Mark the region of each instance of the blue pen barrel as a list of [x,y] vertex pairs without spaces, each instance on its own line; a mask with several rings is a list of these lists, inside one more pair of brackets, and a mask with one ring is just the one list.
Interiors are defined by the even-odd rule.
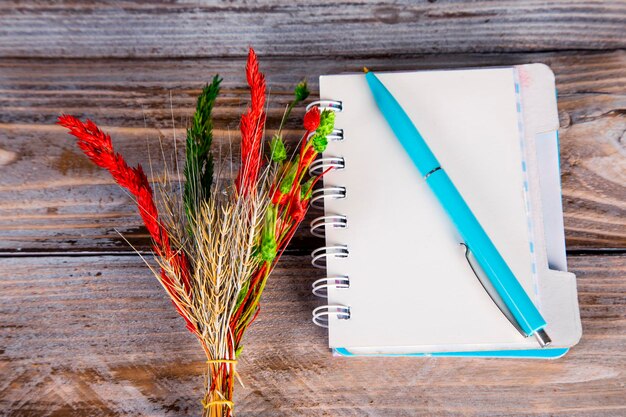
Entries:
[[547,324],[531,300],[474,215],[446,173],[443,169],[438,169],[426,177],[426,181],[455,225],[461,236],[483,270],[517,321],[521,329],[529,336]]

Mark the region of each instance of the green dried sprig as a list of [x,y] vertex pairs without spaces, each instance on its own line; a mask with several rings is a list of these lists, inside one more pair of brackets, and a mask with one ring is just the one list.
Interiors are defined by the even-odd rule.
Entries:
[[310,94],[310,92],[308,88],[306,80],[302,80],[301,82],[297,84],[294,90],[295,100],[296,104],[305,100]]
[[184,169],[185,180],[184,193],[184,207],[189,218],[195,211],[200,201],[208,200],[213,179],[213,158],[210,151],[213,138],[213,126],[211,114],[220,89],[220,84],[222,80],[219,75],[215,75],[211,83],[206,85],[203,89],[197,100],[196,110],[193,117],[191,126],[187,129],[186,148],[186,161]]
[[273,261],[277,254],[278,245],[277,244],[275,228],[276,230],[277,211],[275,206],[270,205],[267,210],[264,225],[262,230],[261,239],[260,256],[263,261],[268,262]]
[[335,112],[327,109],[321,112],[320,119],[320,123],[312,140],[313,146],[315,150],[319,153],[323,152],[326,148],[328,143],[327,136],[332,132],[334,128],[335,118]]
[[277,162],[279,163],[283,161],[287,158],[287,154],[285,146],[283,141],[281,137],[275,134],[270,143],[271,159],[273,162]]

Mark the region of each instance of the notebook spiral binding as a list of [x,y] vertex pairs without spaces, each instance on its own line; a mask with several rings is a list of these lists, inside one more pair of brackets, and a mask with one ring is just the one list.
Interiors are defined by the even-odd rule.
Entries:
[[[312,312],[312,319],[315,324],[322,327],[328,327],[329,318],[350,319],[350,306],[335,304],[327,304],[315,308]],[[317,237],[324,237],[326,228],[348,228],[348,217],[339,213],[335,215],[324,215],[317,217],[310,222],[310,233]],[[326,269],[326,262],[329,257],[346,258],[350,255],[347,245],[333,245],[317,248],[311,254],[311,264],[318,269]],[[327,297],[329,288],[342,289],[350,288],[350,281],[348,275],[338,275],[317,279],[312,285],[312,293],[316,296],[322,298]],[[320,210],[324,210],[324,201],[328,199],[341,199],[346,197],[346,188],[339,186],[326,186],[312,191],[311,206]],[[319,158],[312,163],[309,168],[309,174],[313,176],[319,175],[330,169],[345,169],[345,161],[343,157],[337,156]],[[342,101],[326,100],[319,100],[308,105],[306,111],[315,106],[321,109],[326,109],[338,112],[344,110]],[[336,129],[326,138],[331,141],[344,141],[344,133],[342,129]]]

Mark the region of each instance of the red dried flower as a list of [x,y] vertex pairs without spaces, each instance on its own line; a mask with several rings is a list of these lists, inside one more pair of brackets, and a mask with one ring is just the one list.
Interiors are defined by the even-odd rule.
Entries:
[[272,203],[276,205],[284,205],[287,200],[288,194],[281,193],[281,192],[278,188],[274,193],[272,199]]
[[320,122],[320,112],[318,107],[313,107],[305,113],[303,124],[305,129],[309,132],[315,131],[318,127]]
[[292,193],[290,204],[289,215],[295,222],[300,222],[304,217],[308,205],[306,201],[301,201],[301,189],[300,185],[295,187]]
[[[160,256],[165,257],[181,279],[184,288],[189,296],[191,296],[189,280],[189,264],[185,254],[171,249],[168,233],[159,220],[158,212],[153,197],[153,191],[146,176],[140,164],[135,168],[129,167],[122,156],[114,151],[110,136],[102,131],[96,124],[89,120],[84,123],[74,116],[68,115],[61,115],[56,123],[67,128],[70,134],[77,138],[77,144],[89,159],[98,166],[109,171],[116,182],[122,187],[127,189],[135,198],[139,213],[152,239],[155,252]],[[176,300],[178,296],[174,289],[174,280],[162,271],[162,281],[170,296]],[[177,307],[181,316],[185,319],[188,329],[194,333],[198,332],[194,326]]]
[[302,159],[302,166],[304,167],[308,167],[313,161],[317,156],[318,154],[314,147],[310,146],[307,150],[303,158]]
[[246,195],[255,187],[261,164],[261,144],[264,131],[265,120],[266,116],[265,111],[265,98],[266,88],[265,77],[259,70],[257,55],[251,47],[249,51],[246,69],[247,82],[250,88],[251,100],[251,104],[247,111],[241,118],[240,128],[241,132],[241,167],[237,177],[236,183],[237,189],[241,194]]

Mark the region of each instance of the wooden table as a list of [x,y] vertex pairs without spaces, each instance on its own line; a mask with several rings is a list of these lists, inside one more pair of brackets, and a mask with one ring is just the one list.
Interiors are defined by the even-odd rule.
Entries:
[[[247,335],[240,370],[246,388],[236,388],[238,416],[626,416],[626,51],[626,3],[622,1],[430,1],[385,3],[378,1],[311,3],[253,1],[249,4],[186,2],[47,2],[31,0],[0,3],[0,317],[0,416],[162,416],[199,415],[203,365],[202,353],[147,269],[119,235],[118,231],[140,250],[148,250],[147,236],[128,196],[83,157],[63,130],[52,123],[62,111],[94,119],[110,131],[118,148],[134,162],[148,163],[148,144],[155,172],[165,169],[158,148],[160,140],[168,157],[173,154],[173,117],[180,151],[185,123],[201,86],[217,71],[225,78],[216,113],[216,148],[237,140],[238,118],[247,102],[243,69],[247,45],[256,47],[271,87],[268,125],[276,127],[294,84],[305,75],[315,93],[319,74],[358,70],[364,65],[378,70],[441,68],[545,62],[556,72],[559,95],[562,181],[569,268],[577,274],[584,333],[582,340],[565,358],[553,361],[421,358],[332,358],[324,331],[312,325],[309,312],[319,303],[310,293],[310,283],[319,275],[309,265],[308,251],[320,243],[302,229],[268,285],[260,318]],[[297,133],[300,110],[287,131]]]

